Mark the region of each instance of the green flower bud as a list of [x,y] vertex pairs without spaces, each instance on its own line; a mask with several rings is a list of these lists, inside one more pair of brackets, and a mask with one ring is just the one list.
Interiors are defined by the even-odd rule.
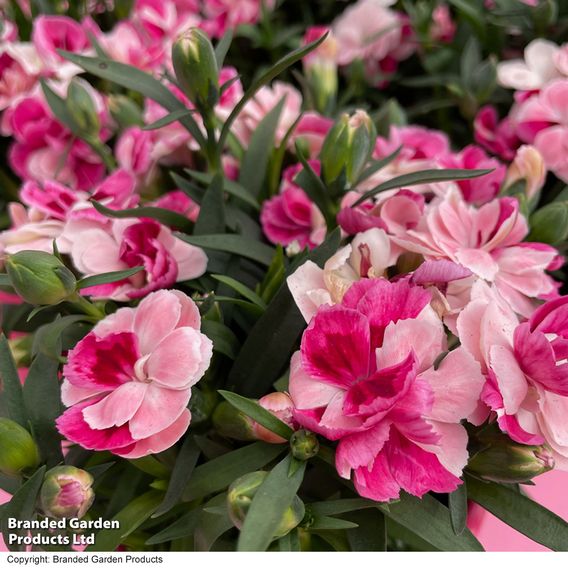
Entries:
[[507,483],[523,483],[554,468],[554,458],[547,446],[532,446],[519,444],[509,439],[500,438],[492,441],[487,447],[476,454],[469,461],[467,469],[471,472],[486,480]]
[[100,121],[95,104],[86,88],[77,81],[72,81],[69,86],[68,90],[66,103],[67,109],[77,127],[80,134],[88,137],[98,135],[101,126]]
[[144,122],[142,112],[139,106],[131,99],[123,95],[109,95],[108,100],[108,107],[114,121],[119,125],[120,129],[125,129],[134,126],[143,126]]
[[172,49],[172,60],[177,80],[189,99],[200,109],[212,109],[219,99],[219,73],[214,50],[210,40],[204,32],[197,28],[191,28],[180,35],[174,43]]
[[22,251],[7,257],[5,262],[7,273],[17,294],[30,304],[39,305],[54,305],[64,300],[74,293],[76,288],[76,279],[72,272],[55,256],[42,251]]
[[6,418],[0,418],[0,472],[6,475],[13,476],[18,476],[27,471],[33,471],[39,464],[40,458],[38,449],[32,437],[28,431],[15,422]]
[[92,486],[94,479],[88,472],[71,466],[58,466],[47,472],[40,493],[41,507],[46,515],[55,518],[80,518],[84,516],[91,506],[95,496]]
[[[264,481],[268,474],[266,471],[257,471],[245,475],[233,482],[230,486],[228,492],[227,500],[229,515],[235,527],[241,529],[252,501],[258,489]],[[299,497],[295,496],[293,502],[283,515],[282,519],[273,538],[280,538],[286,535],[297,526],[303,519],[305,512],[305,508],[303,503]]]
[[359,110],[352,115],[343,114],[331,129],[326,137],[320,154],[320,158],[322,163],[323,177],[327,184],[331,184],[337,180],[344,171],[348,185],[354,184],[371,157],[377,137],[376,129],[369,115],[365,111]]
[[256,439],[252,429],[253,424],[252,420],[227,402],[223,401],[216,408],[213,415],[213,425],[218,433],[225,437],[237,440],[248,441]]
[[297,460],[305,461],[317,455],[319,448],[319,442],[315,434],[307,430],[301,429],[293,433],[290,439],[290,445],[292,454]]

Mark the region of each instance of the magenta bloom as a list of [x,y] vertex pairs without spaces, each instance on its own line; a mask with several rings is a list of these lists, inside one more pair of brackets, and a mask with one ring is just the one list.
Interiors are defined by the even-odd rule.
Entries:
[[355,487],[362,496],[381,501],[397,499],[401,489],[419,497],[429,491],[448,492],[455,490],[460,483],[459,476],[468,459],[466,431],[458,422],[475,410],[483,382],[479,366],[463,348],[451,352],[434,371],[434,361],[447,347],[442,323],[429,305],[430,293],[405,281],[393,283],[379,277],[354,283],[345,295],[340,305],[321,307],[304,334],[300,351],[294,355],[291,365],[290,393],[295,405],[295,418],[302,425],[332,440],[339,440],[336,456],[336,467],[342,477],[349,478],[353,470]]
[[197,307],[191,299],[177,291],[160,291],[149,295],[135,308],[123,308],[102,321],[70,351],[63,373],[62,398],[65,405],[70,408],[57,419],[57,427],[63,436],[87,449],[106,450],[131,459],[163,451],[175,444],[187,429],[191,416],[187,406],[191,396],[191,387],[198,382],[208,368],[212,354],[212,342],[200,331],[200,315]]

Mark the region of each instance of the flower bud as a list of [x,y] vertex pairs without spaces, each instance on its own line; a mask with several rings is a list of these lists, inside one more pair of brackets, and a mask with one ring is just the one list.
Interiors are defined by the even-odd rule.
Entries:
[[304,429],[300,429],[294,433],[290,439],[291,452],[294,458],[303,461],[305,461],[317,455],[319,448],[319,442],[316,436],[313,432]]
[[355,183],[371,156],[375,145],[377,134],[372,120],[365,111],[358,110],[351,116],[343,114],[331,129],[325,139],[320,155],[324,179],[327,184],[331,184],[337,180],[344,171],[349,186]]
[[[229,516],[235,527],[241,529],[243,525],[251,503],[257,491],[269,473],[265,471],[257,471],[245,475],[233,482],[230,486],[228,492],[227,500]],[[303,503],[299,497],[295,496],[293,502],[284,513],[278,528],[275,533],[274,538],[280,538],[286,535],[297,526],[303,519],[305,512],[305,508]]]
[[77,127],[80,134],[89,137],[97,137],[101,126],[100,121],[95,104],[86,88],[76,81],[72,81],[69,86],[68,90],[66,103],[67,109]]
[[252,429],[252,420],[241,412],[237,410],[234,406],[224,400],[216,407],[212,418],[214,427],[218,433],[225,437],[237,440],[248,441],[256,439]]
[[530,200],[536,196],[538,192],[543,186],[545,182],[547,170],[541,153],[533,146],[527,145],[523,145],[518,149],[513,162],[509,167],[504,184],[505,189],[509,188],[517,182],[521,180],[526,180],[526,196]]
[[530,446],[516,443],[509,439],[499,438],[491,442],[487,447],[476,454],[469,461],[467,469],[486,480],[507,483],[523,483],[554,468],[554,459],[549,449],[545,446]]
[[[258,401],[259,405],[270,412],[275,416],[288,425],[293,428],[294,427],[292,414],[293,406],[292,400],[287,394],[280,392],[274,392],[263,397]],[[269,430],[263,426],[254,421],[252,423],[252,431],[254,438],[269,443],[286,443],[285,439]]]
[[31,304],[38,305],[54,305],[64,300],[74,293],[76,288],[76,279],[72,272],[55,256],[45,252],[37,251],[22,251],[7,257],[5,262],[7,273],[15,290],[22,299]]
[[204,32],[197,28],[191,28],[179,36],[172,46],[172,60],[177,80],[187,96],[197,107],[211,109],[217,103],[219,96],[219,73],[214,50],[210,40]]
[[39,464],[40,459],[38,449],[32,437],[28,431],[12,420],[5,418],[0,418],[0,473],[11,476],[17,476],[26,471],[33,471]]
[[88,472],[71,466],[58,466],[47,472],[40,493],[41,507],[46,515],[55,518],[80,518],[84,516],[91,506],[95,496],[92,486],[94,479]]
[[109,95],[108,100],[108,107],[113,119],[118,125],[121,131],[129,127],[134,126],[143,126],[144,122],[142,112],[139,106],[131,99],[124,95]]

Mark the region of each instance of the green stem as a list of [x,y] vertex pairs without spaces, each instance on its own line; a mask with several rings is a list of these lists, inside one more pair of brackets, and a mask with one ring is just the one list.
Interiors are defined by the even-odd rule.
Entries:
[[84,313],[92,318],[97,322],[103,319],[106,314],[99,308],[80,294],[76,293],[68,300],[72,303]]

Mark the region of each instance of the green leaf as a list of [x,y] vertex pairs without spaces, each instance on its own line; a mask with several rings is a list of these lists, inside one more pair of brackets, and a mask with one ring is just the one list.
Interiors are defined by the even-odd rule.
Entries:
[[76,289],[79,290],[93,286],[117,282],[121,281],[134,275],[145,269],[143,266],[138,266],[127,270],[115,271],[97,275],[86,277],[78,281]]
[[8,544],[8,534],[15,534],[22,536],[26,535],[29,531],[24,529],[20,530],[8,529],[8,519],[11,518],[18,520],[32,520],[35,516],[36,502],[39,493],[47,467],[43,466],[36,471],[32,477],[23,484],[13,496],[11,500],[0,509],[0,531],[4,536],[5,543],[11,551],[25,551],[26,545],[12,545]]
[[467,501],[467,487],[465,483],[462,483],[457,490],[449,494],[448,498],[449,500],[449,508],[452,526],[453,530],[456,535],[461,535],[467,526],[467,510],[468,506]]
[[161,504],[153,515],[153,517],[158,517],[170,511],[178,502],[181,498],[189,480],[194,470],[200,454],[200,449],[196,444],[193,436],[188,436],[184,442],[177,457],[165,497]]
[[222,251],[238,255],[255,261],[266,266],[270,265],[275,251],[272,247],[255,240],[235,234],[224,234],[195,236],[176,233],[177,237],[190,244],[206,249]]
[[[281,375],[285,366],[289,364],[290,357],[298,338],[306,324],[297,307],[290,293],[286,282],[283,282],[262,316],[255,324],[242,347],[229,375],[228,385],[232,388],[238,388],[239,393],[251,397],[261,397]],[[321,266],[335,253],[339,246],[341,239],[339,229],[329,235],[324,243],[309,253],[306,258]]]
[[196,221],[193,233],[194,236],[224,233],[226,226],[224,193],[223,188],[224,180],[220,173],[213,177],[201,203],[199,215]]
[[417,535],[441,551],[482,551],[483,547],[469,530],[465,529],[460,536],[456,536],[452,528],[449,509],[428,494],[419,499],[403,492],[399,501],[388,505],[379,505],[380,509],[390,518]]
[[219,146],[224,147],[227,137],[234,122],[249,100],[253,98],[261,87],[267,84],[286,69],[302,59],[324,42],[328,34],[326,33],[319,39],[293,51],[281,59],[269,69],[260,75],[246,91],[241,99],[234,108],[224,124],[219,141]]
[[358,525],[357,527],[347,533],[347,537],[352,551],[359,551],[382,552],[387,551],[387,528],[385,516],[382,512],[376,509],[366,509],[349,513],[346,518]]
[[147,206],[143,206],[129,209],[117,210],[108,208],[96,201],[91,201],[93,205],[98,212],[108,217],[117,218],[149,218],[154,219],[167,226],[175,228],[184,231],[191,231],[193,228],[193,223],[186,217],[173,211],[161,208]]
[[259,196],[265,181],[269,159],[274,143],[275,134],[285,102],[286,97],[283,97],[263,118],[256,128],[252,136],[246,152],[241,163],[239,178],[239,184],[244,187],[254,196]]
[[289,440],[293,433],[292,429],[273,414],[259,405],[256,401],[243,397],[235,393],[219,390],[219,394],[233,406],[249,417],[269,430],[285,439]]
[[360,526],[350,521],[333,517],[324,517],[316,517],[312,523],[306,528],[311,531],[324,530],[343,530],[354,529]]
[[301,545],[299,536],[297,528],[278,540],[279,552],[301,552]]
[[154,535],[146,541],[146,545],[156,545],[186,537],[192,535],[199,520],[201,513],[201,509],[195,509],[185,514],[172,524],[160,532]]
[[59,360],[61,349],[60,342],[61,336],[66,329],[75,323],[88,321],[88,315],[80,314],[82,315],[73,315],[61,317],[50,323],[40,327],[35,334],[32,349],[33,354],[42,354],[52,359]]
[[[146,97],[155,101],[167,110],[171,112],[182,110],[187,110],[183,103],[165,86],[148,74],[134,67],[121,63],[98,57],[88,57],[62,50],[57,51],[64,58],[74,63],[93,75],[115,83],[123,87],[140,93]],[[206,141],[198,125],[190,114],[179,119],[180,123],[189,131],[200,147],[204,147]]]
[[482,9],[477,7],[475,3],[468,0],[448,0],[449,4],[455,7],[458,12],[472,27],[480,39],[483,40],[486,36],[486,28],[484,16]]
[[1,333],[0,338],[0,392],[1,405],[8,418],[20,424],[23,428],[28,428],[28,419],[24,401],[22,388],[15,363],[7,340],[5,336]]
[[259,297],[256,293],[240,282],[230,277],[216,274],[212,274],[212,278],[221,282],[233,289],[245,298],[251,302],[264,310],[266,309],[267,305],[262,298]]
[[309,504],[309,507],[313,514],[322,516],[337,515],[353,511],[356,511],[369,508],[377,508],[377,503],[376,502],[361,498],[354,498],[352,499],[344,499],[318,502]]
[[142,129],[147,131],[156,130],[178,121],[186,116],[190,115],[196,112],[195,109],[190,109],[180,108],[155,121],[149,124],[143,126]]
[[238,340],[232,331],[232,330],[222,323],[210,320],[202,320],[202,331],[213,343],[213,349],[218,352],[232,359],[236,358],[239,352],[240,345]]
[[468,497],[477,503],[507,524],[529,538],[555,551],[568,551],[568,523],[561,518],[524,495],[515,490],[496,483],[483,482],[468,475],[467,481]]
[[401,151],[404,146],[401,145],[393,152],[387,156],[379,160],[372,161],[372,163],[362,172],[357,181],[356,185],[364,181],[385,167],[397,158]]
[[[194,535],[195,547],[195,551],[207,552],[211,550],[213,546],[220,536],[233,527],[233,524],[229,517],[226,503],[227,495],[224,493],[216,496],[206,503],[199,519]],[[208,512],[214,509],[219,509],[214,512]],[[222,507],[222,509],[217,508]]]
[[265,466],[279,455],[285,449],[280,445],[257,442],[223,455],[197,467],[194,472],[184,492],[183,500],[188,501],[201,498],[209,494],[216,493],[228,487],[235,479]]
[[5,287],[11,287],[12,285],[12,283],[10,277],[6,274],[2,273],[1,275],[0,273],[0,286]]
[[[245,203],[251,206],[258,211],[260,210],[260,206],[253,195],[245,188],[236,182],[224,178],[224,191],[229,194],[239,199]],[[194,179],[199,182],[209,185],[212,181],[213,175],[188,169],[183,170]]]
[[230,48],[233,38],[233,32],[231,28],[228,28],[219,41],[215,47],[215,58],[219,69],[223,68],[225,58]]
[[493,169],[466,170],[468,169],[436,169],[432,170],[425,170],[401,175],[382,183],[363,194],[351,207],[355,207],[368,199],[381,192],[392,189],[426,183],[461,180],[469,179],[479,177],[490,173]]
[[292,503],[303,480],[306,465],[305,461],[292,477],[288,476],[291,457],[287,457],[272,469],[253,497],[239,536],[237,548],[238,551],[265,551],[270,544],[286,510]]
[[157,491],[150,491],[143,494],[132,501],[111,519],[119,522],[119,529],[104,529],[96,533],[95,543],[86,549],[87,552],[113,552],[120,544],[152,515],[159,505],[162,499],[162,493]]
[[64,460],[61,449],[61,437],[55,426],[55,421],[62,413],[62,409],[60,389],[60,383],[58,375],[59,365],[58,361],[40,353],[34,359],[29,369],[23,389],[23,396],[33,435],[39,448],[42,459],[51,468]]
[[81,130],[69,112],[66,101],[52,90],[44,79],[40,79],[41,87],[45,98],[51,110],[57,119],[63,124],[76,136],[81,136]]
[[568,201],[555,201],[539,209],[530,216],[530,232],[526,240],[533,242],[540,242],[550,244],[558,244],[566,240],[568,236]]

